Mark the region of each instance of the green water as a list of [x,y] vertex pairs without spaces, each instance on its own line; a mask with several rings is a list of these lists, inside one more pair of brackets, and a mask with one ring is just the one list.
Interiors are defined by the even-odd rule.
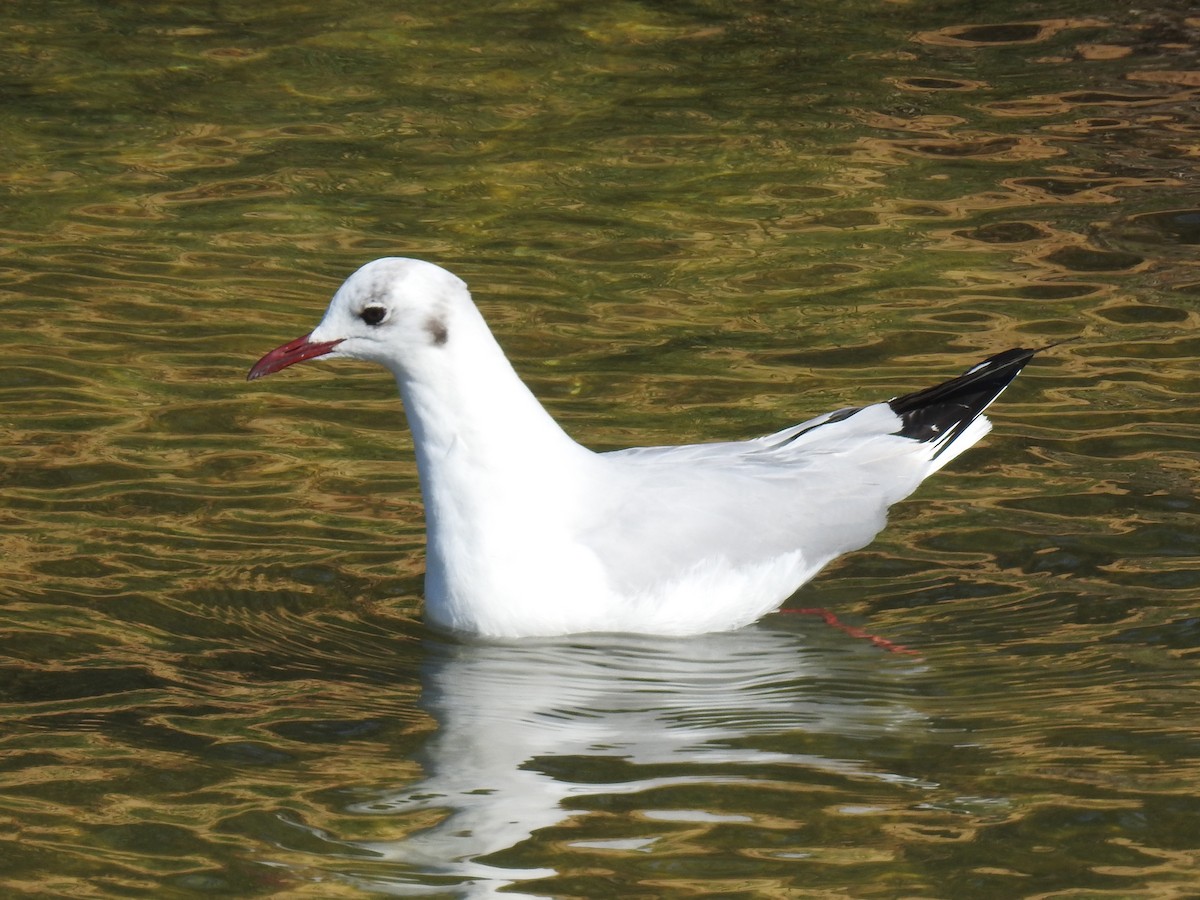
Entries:
[[[0,8],[0,424],[0,888],[6,896],[1049,897],[1180,897],[1200,883],[1196,455],[1200,211],[1200,12],[1184,4],[1016,3],[1003,12],[968,2],[497,4],[278,3],[106,4],[18,2]],[[1077,338],[1037,359],[994,409],[995,432],[898,508],[878,542],[833,566],[797,598],[910,652],[895,652],[806,616],[775,616],[740,632],[682,640],[591,637],[496,646],[455,643],[421,625],[422,526],[414,463],[393,383],[380,371],[349,363],[305,366],[248,386],[243,375],[259,354],[310,329],[343,276],[381,254],[426,257],[466,277],[517,368],[574,435],[594,448],[753,436],[830,409],[917,389],[1004,348]]]

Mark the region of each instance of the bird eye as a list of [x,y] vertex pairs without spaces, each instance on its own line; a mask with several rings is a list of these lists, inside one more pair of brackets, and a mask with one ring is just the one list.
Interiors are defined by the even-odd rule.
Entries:
[[384,307],[372,306],[364,308],[360,314],[361,319],[367,324],[374,326],[380,324],[386,317],[387,311]]

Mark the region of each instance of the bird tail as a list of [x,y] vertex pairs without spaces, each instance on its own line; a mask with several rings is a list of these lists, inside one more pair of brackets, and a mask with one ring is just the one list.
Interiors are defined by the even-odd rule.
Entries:
[[897,434],[919,442],[931,444],[931,459],[935,471],[978,441],[990,430],[990,422],[982,414],[1000,395],[1035,354],[1056,345],[1052,344],[1036,349],[1014,348],[995,355],[974,366],[962,375],[941,384],[889,400],[889,407],[900,417],[903,424]]

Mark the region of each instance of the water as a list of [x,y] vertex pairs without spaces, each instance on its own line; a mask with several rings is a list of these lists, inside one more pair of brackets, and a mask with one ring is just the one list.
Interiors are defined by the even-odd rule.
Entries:
[[[3,7],[0,365],[0,653],[0,882],[6,895],[64,896],[993,897],[1186,897],[1200,879],[1196,651],[1197,299],[1197,17],[1185,4],[1021,3],[1005,14],[966,3],[614,4],[575,9],[545,3],[102,5],[68,1]],[[574,435],[594,447],[755,435],[828,409],[918,388],[1005,347],[1077,338],[1039,358],[995,407],[996,432],[899,508],[879,542],[833,566],[797,598],[879,638],[875,643],[810,616],[778,615],[740,632],[680,640],[594,636],[496,645],[454,642],[420,624],[421,517],[411,451],[392,385],[383,373],[347,363],[307,366],[249,386],[241,379],[260,353],[311,328],[342,276],[384,253],[427,257],[466,276],[517,367]]]

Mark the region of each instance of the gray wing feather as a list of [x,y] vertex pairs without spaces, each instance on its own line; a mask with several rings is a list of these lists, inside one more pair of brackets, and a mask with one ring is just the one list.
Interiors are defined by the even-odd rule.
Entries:
[[753,441],[633,449],[601,454],[621,488],[597,500],[589,527],[579,537],[596,552],[618,583],[633,590],[651,584],[657,573],[676,572],[709,559],[720,558],[734,565],[759,563],[799,549],[814,566],[868,543],[886,524],[886,507],[912,492],[927,472],[928,454],[922,444],[896,435],[901,419],[884,403],[857,410],[837,411]]

